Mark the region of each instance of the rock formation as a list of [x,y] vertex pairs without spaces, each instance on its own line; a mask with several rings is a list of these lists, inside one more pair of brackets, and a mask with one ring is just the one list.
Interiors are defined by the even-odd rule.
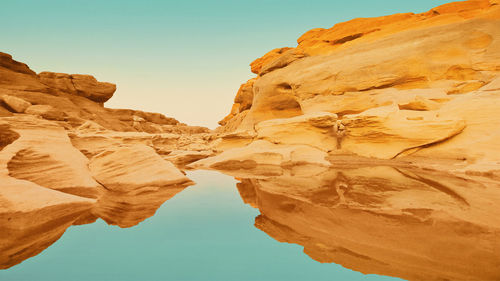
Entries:
[[136,110],[124,109],[110,109],[103,106],[104,102],[111,98],[116,89],[114,84],[97,81],[94,77],[87,75],[74,75],[47,72],[43,72],[37,75],[25,64],[16,61],[8,54],[0,53],[0,116],[9,116],[13,113],[25,113],[46,119],[65,122],[59,124],[66,128],[76,128],[91,121],[108,130],[126,132],[168,133],[172,132],[193,134],[210,132],[205,128],[188,126],[180,123],[176,120],[157,113],[150,113]]
[[[357,158],[390,159],[396,161],[412,161],[438,168],[439,163],[447,163],[440,168],[448,171],[450,162],[457,172],[498,174],[500,158],[497,147],[500,136],[500,117],[498,113],[500,98],[500,6],[497,1],[470,0],[443,5],[421,14],[406,13],[374,18],[361,18],[338,24],[329,29],[317,28],[305,33],[297,41],[297,47],[276,49],[251,63],[251,70],[258,75],[242,85],[237,94],[230,114],[220,122],[218,148],[222,150],[247,145],[254,141],[265,140],[278,145],[308,145],[322,150],[332,156],[350,155]],[[329,119],[326,123],[316,124],[315,118]]]
[[304,253],[319,262],[333,263],[367,274],[381,274],[412,280],[498,280],[500,276],[500,214],[496,207],[500,201],[500,113],[500,3],[496,0],[470,0],[443,5],[421,14],[398,14],[384,17],[355,19],[326,29],[314,29],[299,37],[296,48],[277,48],[251,63],[251,69],[257,76],[242,84],[229,114],[219,122],[213,147],[223,153],[188,164],[190,168],[220,170],[240,181],[237,186],[244,202],[260,210],[261,215],[256,218],[255,226],[280,242],[295,243],[304,246]]
[[115,84],[98,82],[93,76],[44,72],[36,74],[25,64],[16,61],[9,55],[0,52],[0,269],[8,268],[38,254],[61,237],[70,225],[90,223],[99,218],[121,227],[131,227],[152,216],[163,203],[192,183],[175,165],[180,167],[205,157],[211,156],[214,152],[208,143],[212,135],[207,128],[186,125],[161,114],[127,109],[110,109],[104,107],[104,102],[111,98],[116,89]]
[[42,251],[57,240],[70,225],[91,223],[100,217],[109,224],[131,227],[152,216],[162,204],[192,183],[182,169],[215,169],[243,180],[237,185],[245,202],[260,209],[262,215],[256,219],[256,226],[278,240],[303,245],[305,253],[320,262],[335,262],[362,272],[391,275],[416,280],[499,280],[498,238],[500,234],[499,190],[500,166],[500,3],[496,0],[471,0],[446,4],[421,14],[407,13],[381,17],[356,19],[325,29],[314,29],[299,37],[297,46],[274,49],[251,63],[251,69],[257,76],[242,84],[237,93],[231,110],[215,131],[187,125],[161,114],[129,109],[109,109],[103,104],[115,94],[116,86],[87,75],[44,72],[38,74],[6,53],[0,54],[0,268],[8,268]]
[[93,157],[89,165],[89,168],[94,178],[108,189],[114,191],[126,191],[144,187],[158,187],[189,182],[190,180],[170,162],[166,161],[154,151],[154,149],[145,145],[136,145],[120,148],[110,149]]

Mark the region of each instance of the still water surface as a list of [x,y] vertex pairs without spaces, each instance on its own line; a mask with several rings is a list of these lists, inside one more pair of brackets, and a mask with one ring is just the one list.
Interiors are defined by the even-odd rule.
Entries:
[[30,280],[67,281],[94,280],[264,280],[402,280],[397,278],[371,274],[366,275],[343,267],[334,263],[320,263],[302,252],[304,248],[296,244],[280,243],[253,225],[260,210],[244,203],[236,186],[237,181],[231,177],[214,172],[196,171],[187,175],[198,184],[186,188],[165,203],[157,210],[156,214],[137,225],[129,228],[110,226],[100,219],[94,223],[69,227],[62,237],[40,254],[26,260],[6,270],[0,270],[0,281]]

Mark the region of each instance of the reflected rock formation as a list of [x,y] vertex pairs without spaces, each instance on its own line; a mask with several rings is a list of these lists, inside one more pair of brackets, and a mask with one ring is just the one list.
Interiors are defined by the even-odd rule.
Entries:
[[118,226],[122,228],[126,228],[134,226],[154,215],[156,211],[163,203],[172,198],[188,186],[194,184],[191,182],[186,183],[161,187],[147,187],[127,192],[121,192],[102,189],[102,195],[91,212],[94,215],[101,218],[109,224]]
[[99,154],[92,158],[89,167],[92,174],[104,187],[100,189],[100,195],[97,203],[91,212],[95,217],[100,217],[109,224],[117,225],[123,228],[131,227],[152,216],[161,205],[186,187],[194,183],[170,162],[164,160],[150,146],[138,145],[110,148],[106,152]]
[[421,170],[383,166],[352,168],[315,168],[283,170],[281,175],[268,177],[260,176],[243,178],[237,186],[244,202],[259,209],[261,213],[255,220],[255,226],[280,242],[294,243],[304,246],[304,253],[320,263],[335,263],[366,274],[380,274],[412,280],[500,280],[500,208],[495,204],[500,198],[500,185],[496,182],[477,177],[458,178],[453,175]]
[[72,225],[81,215],[89,210],[95,202],[95,200],[72,195],[45,188],[30,182],[7,177],[2,179],[2,187],[0,191],[0,269],[5,269],[20,263],[24,260],[40,253],[60,238],[68,227]]
[[[174,164],[165,160],[150,146],[144,144],[124,143],[96,146],[92,143],[81,140],[72,141],[66,125],[28,115],[17,115],[9,117],[2,117],[0,121],[0,269],[6,269],[40,253],[58,240],[71,225],[81,225],[95,222],[99,216],[108,223],[122,227],[131,227],[152,216],[163,203],[192,183]],[[23,103],[15,98],[8,98],[12,102]]]
[[143,187],[124,192],[113,191],[102,187],[99,191],[99,199],[89,199],[60,192],[39,186],[30,182],[7,177],[7,181],[0,191],[0,269],[6,269],[18,264],[27,259],[39,254],[58,240],[71,225],[81,225],[95,222],[97,218],[101,218],[109,224],[124,228],[134,226],[154,215],[157,209],[164,203],[188,186],[194,184],[190,181],[182,184],[177,184],[158,187]]

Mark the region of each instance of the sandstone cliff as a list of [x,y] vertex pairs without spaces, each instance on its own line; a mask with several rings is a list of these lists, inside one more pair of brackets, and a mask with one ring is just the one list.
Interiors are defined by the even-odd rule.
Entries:
[[495,280],[499,279],[500,223],[497,205],[500,200],[500,5],[498,0],[470,0],[446,4],[421,14],[399,14],[375,18],[355,19],[326,29],[318,28],[301,35],[295,48],[277,48],[251,63],[251,71],[258,75],[242,84],[237,93],[229,115],[220,121],[214,146],[222,153],[187,165],[192,168],[218,170],[239,179],[238,188],[244,202],[260,210],[260,214],[255,220],[255,226],[280,242],[293,243],[303,246],[305,254],[322,263],[335,263],[366,274],[383,274],[411,280]]
[[[46,72],[36,73],[7,54],[0,54],[0,268],[8,268],[42,251],[60,237],[70,225],[94,222],[97,218],[121,227],[131,227],[153,215],[159,206],[192,183],[181,170],[187,168],[220,170],[242,180],[238,187],[245,202],[260,209],[262,214],[256,221],[256,226],[278,240],[303,245],[307,254],[319,262],[335,262],[362,272],[384,274],[418,280],[463,279],[497,279],[500,222],[497,204],[500,200],[498,181],[500,174],[500,6],[498,0],[471,0],[443,5],[422,14],[399,14],[376,18],[356,19],[325,29],[314,29],[301,36],[296,47],[277,48],[251,63],[251,69],[257,76],[242,84],[236,95],[230,114],[223,119],[215,133],[201,127],[188,126],[161,114],[128,109],[109,109],[103,105],[115,92],[116,86],[85,75]],[[430,237],[431,241],[423,246],[420,241]],[[468,249],[464,256],[455,249]],[[435,266],[444,260],[448,267]]]
[[106,222],[123,227],[131,227],[153,215],[163,203],[192,183],[179,168],[193,161],[212,155],[214,151],[207,145],[211,135],[209,130],[202,127],[188,126],[161,114],[127,109],[110,109],[104,107],[104,103],[113,96],[117,86],[110,83],[98,82],[93,76],[43,72],[37,75],[25,64],[16,61],[8,54],[0,53],[0,269],[8,268],[42,251],[56,241],[70,225],[90,223],[101,217]]
[[413,162],[435,167],[444,164],[442,168],[448,170],[450,162],[454,165],[452,170],[473,173],[494,173],[499,170],[500,156],[497,149],[500,138],[500,27],[500,6],[497,0],[471,0],[443,5],[421,14],[406,13],[374,18],[361,18],[338,24],[329,29],[317,28],[305,33],[297,40],[298,44],[296,48],[278,48],[251,63],[251,70],[258,75],[242,85],[237,93],[231,113],[219,123],[219,147],[222,151],[232,147],[240,147],[259,140],[278,146],[307,145],[324,152],[332,159],[339,155],[350,155],[357,158],[384,159]]

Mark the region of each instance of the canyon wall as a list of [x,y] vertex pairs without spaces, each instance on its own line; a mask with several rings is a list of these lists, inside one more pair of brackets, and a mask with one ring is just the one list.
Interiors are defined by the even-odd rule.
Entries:
[[297,40],[297,48],[277,48],[251,63],[251,70],[258,76],[242,84],[235,98],[231,113],[220,122],[221,127],[217,129],[220,139],[218,147],[222,150],[264,141],[271,145],[307,145],[325,153],[332,159],[346,155],[377,160],[388,160],[416,162],[432,166],[452,163],[454,170],[473,173],[496,173],[500,159],[497,147],[500,135],[500,6],[497,0],[471,0],[442,5],[422,14],[405,13],[373,18],[361,18],[338,24],[328,29],[318,28],[308,31]]
[[[471,0],[446,4],[421,14],[406,13],[374,18],[355,19],[326,29],[314,29],[299,37],[297,47],[276,48],[250,64],[256,76],[240,86],[230,112],[214,132],[202,127],[189,126],[165,115],[129,109],[110,109],[103,105],[117,91],[114,84],[99,81],[90,75],[44,72],[36,73],[7,54],[0,52],[0,266],[7,268],[37,254],[59,238],[70,225],[90,223],[100,218],[113,225],[130,227],[153,215],[159,206],[192,183],[184,174],[183,169],[216,169],[243,180],[239,187],[245,202],[258,207],[263,215],[256,220],[257,227],[279,240],[304,245],[307,254],[321,262],[337,262],[364,272],[383,273],[431,281],[436,275],[420,273],[431,263],[449,256],[449,265],[463,270],[446,272],[447,278],[469,278],[479,268],[494,268],[498,263],[490,263],[493,249],[498,250],[498,213],[494,206],[499,199],[500,151],[500,4],[498,0]],[[408,256],[385,239],[374,240],[364,232],[356,233],[358,241],[353,241],[338,225],[352,226],[358,222],[377,233],[436,232],[432,246],[441,247],[441,235],[453,237],[452,249],[472,247],[475,238],[466,231],[477,230],[486,247],[470,251],[479,259],[470,265],[448,248],[430,258],[421,244],[398,235],[395,241],[418,254],[411,257],[415,271],[400,273],[396,256]],[[335,242],[330,236],[302,227],[300,221],[321,225],[325,222],[313,220],[317,213],[327,213],[326,223],[335,233]],[[451,230],[434,225],[417,225],[414,221],[433,222],[461,225]],[[497,272],[484,271],[484,278],[498,277]],[[370,245],[369,250],[360,250],[360,242]]]
[[0,269],[8,268],[42,251],[60,238],[69,226],[94,222],[99,217],[108,223],[122,227],[131,227],[152,216],[163,203],[192,183],[181,170],[185,164],[214,154],[208,145],[212,133],[207,128],[185,125],[174,119],[160,114],[128,109],[112,109],[104,107],[104,103],[113,96],[117,86],[110,83],[100,82],[90,75],[82,75],[44,72],[37,74],[26,65],[15,60],[8,54],[0,53]]

